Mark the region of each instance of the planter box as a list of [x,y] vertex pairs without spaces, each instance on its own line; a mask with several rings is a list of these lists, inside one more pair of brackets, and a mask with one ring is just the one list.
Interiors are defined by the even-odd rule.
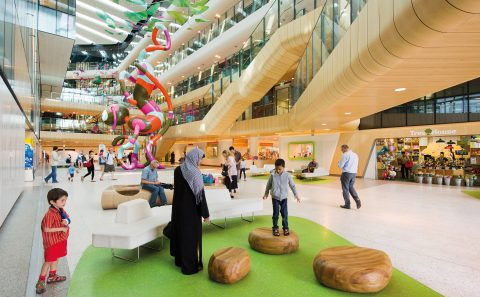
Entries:
[[417,182],[421,184],[422,182],[423,184],[423,176],[417,176]]
[[462,184],[462,179],[455,179],[455,185],[457,186],[461,186]]
[[432,184],[433,177],[431,177],[427,176],[426,179],[426,183],[428,184]]
[[450,185],[451,179],[452,178],[444,178],[445,184],[446,185]]
[[443,183],[443,177],[436,177],[437,184],[442,185]]

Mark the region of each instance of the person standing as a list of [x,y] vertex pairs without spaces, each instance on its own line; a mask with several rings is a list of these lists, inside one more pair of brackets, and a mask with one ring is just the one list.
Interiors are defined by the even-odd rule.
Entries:
[[[47,193],[47,200],[50,207],[42,219],[41,226],[44,250],[44,262],[42,266],[39,278],[36,284],[36,294],[43,294],[46,290],[45,281],[49,284],[54,283],[66,281],[66,276],[57,275],[57,267],[59,258],[65,257],[67,254],[67,242],[69,235],[69,225],[71,221],[68,214],[65,212],[64,208],[69,194],[65,190],[58,188],[54,188]],[[47,278],[47,272],[49,273]]]
[[245,182],[246,180],[246,163],[244,159],[242,158],[240,162],[240,171],[238,176],[238,180],[241,180],[242,176],[242,172],[243,173],[244,179]]
[[95,169],[94,164],[94,153],[91,149],[89,152],[89,157],[88,161],[84,164],[87,169],[87,174],[81,177],[81,181],[83,182],[86,176],[91,175],[91,182],[95,182],[94,177],[94,173]]
[[151,192],[151,197],[149,201],[150,207],[152,208],[156,206],[157,197],[159,197],[161,201],[162,206],[167,204],[167,200],[164,189],[161,182],[157,181],[158,177],[157,169],[160,163],[156,160],[153,160],[150,165],[146,167],[142,170],[141,181],[142,188]]
[[105,150],[101,149],[98,155],[98,163],[100,167],[101,174],[100,178],[101,182],[103,180],[102,176],[103,177],[105,169],[106,159],[104,155],[104,151]]
[[115,166],[116,156],[114,151],[112,147],[110,147],[106,156],[105,157],[105,168],[100,177],[100,180],[104,180],[103,179],[104,174],[110,172],[111,174],[111,179],[113,180],[117,180],[114,178]]
[[273,214],[272,219],[273,226],[272,229],[272,234],[275,236],[280,236],[278,225],[279,212],[282,216],[282,227],[284,236],[289,236],[288,215],[288,188],[289,186],[294,195],[296,201],[300,203],[300,200],[292,177],[289,173],[285,171],[285,162],[282,158],[275,161],[275,170],[271,172],[265,191],[263,198],[264,200],[268,198],[268,194],[271,193],[272,199]]
[[406,173],[406,164],[408,160],[405,151],[403,151],[401,152],[401,156],[398,160],[401,166],[401,171],[402,179],[405,179]]
[[232,146],[230,146],[229,149],[230,153],[234,156],[235,165],[236,163],[237,173],[240,169],[240,162],[242,158],[241,153],[238,151]]
[[350,194],[356,203],[357,209],[361,208],[361,202],[357,193],[354,187],[355,180],[358,167],[358,155],[349,149],[348,145],[344,144],[341,147],[343,154],[341,159],[338,164],[339,167],[342,171],[341,177],[341,181],[343,196],[345,204],[339,207],[346,209],[350,209]]
[[203,151],[195,147],[187,154],[183,163],[174,170],[174,189],[172,210],[171,223],[172,229],[170,241],[170,255],[175,258],[175,265],[181,268],[182,273],[188,275],[194,274],[203,269],[202,256],[202,217],[205,223],[209,223],[209,212],[204,190],[203,178],[199,168],[200,162],[204,155]]
[[173,165],[175,164],[175,154],[173,150],[170,156],[170,164]]
[[59,160],[59,157],[57,151],[58,151],[58,147],[56,146],[53,147],[52,156],[51,173],[46,177],[44,179],[45,183],[49,184],[48,183],[49,180],[52,179],[52,183],[58,183],[57,178],[57,168]]

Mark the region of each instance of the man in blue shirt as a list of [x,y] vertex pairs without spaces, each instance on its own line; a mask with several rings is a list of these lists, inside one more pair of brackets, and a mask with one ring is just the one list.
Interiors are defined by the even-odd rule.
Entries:
[[361,208],[361,203],[357,193],[354,187],[355,179],[358,168],[358,158],[357,154],[353,152],[349,149],[348,145],[345,144],[341,146],[343,154],[341,159],[338,164],[339,167],[342,171],[341,177],[341,181],[343,196],[345,204],[339,207],[346,209],[350,209],[350,194],[356,203],[357,209]]
[[161,203],[162,206],[167,204],[167,200],[164,189],[161,182],[157,181],[158,176],[157,169],[160,163],[156,160],[153,160],[150,165],[146,167],[142,170],[141,181],[142,189],[145,189],[151,192],[151,197],[149,201],[150,207],[155,207],[156,205],[157,196],[160,197]]

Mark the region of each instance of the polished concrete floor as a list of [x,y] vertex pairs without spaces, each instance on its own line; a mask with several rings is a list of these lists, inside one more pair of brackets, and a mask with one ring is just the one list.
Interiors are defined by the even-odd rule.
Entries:
[[[289,215],[307,218],[321,224],[356,244],[362,246],[380,249],[389,254],[395,267],[415,278],[426,285],[446,296],[478,296],[478,280],[480,280],[480,201],[469,197],[462,193],[460,188],[452,186],[442,186],[389,181],[357,180],[356,186],[363,203],[361,210],[345,210],[338,207],[342,202],[339,178],[333,177],[333,182],[322,185],[297,185],[302,202],[289,201]],[[72,274],[82,254],[91,243],[91,233],[98,226],[104,223],[113,221],[115,212],[102,210],[100,204],[100,196],[103,189],[112,184],[131,184],[138,183],[140,179],[140,172],[132,172],[118,171],[115,176],[119,180],[112,181],[109,176],[105,176],[104,181],[98,181],[98,171],[94,182],[86,180],[82,183],[78,175],[73,182],[67,182],[66,169],[59,169],[59,186],[68,191],[69,199],[66,207],[72,218],[71,233],[68,245],[68,264]],[[261,199],[267,181],[248,178],[239,183],[238,199],[255,197]],[[173,182],[173,173],[170,169],[159,172],[160,180],[164,182]],[[271,200],[265,200],[263,214],[271,213]]]

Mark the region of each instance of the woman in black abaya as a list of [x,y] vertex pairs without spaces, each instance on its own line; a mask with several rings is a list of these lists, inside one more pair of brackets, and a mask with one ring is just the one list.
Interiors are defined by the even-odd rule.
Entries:
[[205,222],[209,222],[209,213],[204,191],[203,177],[198,167],[201,160],[204,156],[203,151],[195,147],[187,154],[184,162],[174,170],[174,190],[172,210],[172,237],[170,241],[170,253],[175,259],[175,264],[181,268],[183,274],[194,274],[203,269],[202,256],[202,216]]

